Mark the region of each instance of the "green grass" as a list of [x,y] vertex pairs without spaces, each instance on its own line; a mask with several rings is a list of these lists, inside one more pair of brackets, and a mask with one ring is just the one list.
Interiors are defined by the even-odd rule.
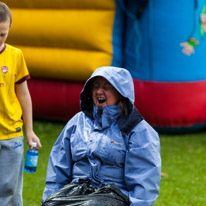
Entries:
[[206,135],[206,132],[197,133],[181,135],[160,135],[161,143],[162,170],[162,171],[167,173],[168,177],[162,177],[160,191],[160,195],[155,204],[155,206],[202,206],[206,205]]
[[[23,201],[25,206],[39,206],[41,205],[41,201],[42,195],[45,185],[46,174],[48,159],[51,149],[58,136],[62,130],[65,124],[61,123],[41,122],[34,121],[34,130],[36,134],[40,139],[41,141],[42,147],[39,151],[39,153],[38,164],[36,173],[30,173],[24,172],[24,178],[23,197]],[[25,140],[25,154],[28,147]]]
[[[202,206],[206,205],[206,135],[205,131],[200,133],[196,133],[181,135],[160,135],[161,145],[162,167],[162,172],[166,173],[167,177],[162,177],[159,197],[153,206]],[[40,206],[43,190],[44,190],[47,166],[49,154],[53,145],[66,123],[60,123],[42,122],[34,121],[34,130],[41,140],[43,147],[39,152],[39,156],[37,172],[32,174],[24,172],[24,180],[23,197],[25,206]],[[25,140],[25,153],[28,148]]]

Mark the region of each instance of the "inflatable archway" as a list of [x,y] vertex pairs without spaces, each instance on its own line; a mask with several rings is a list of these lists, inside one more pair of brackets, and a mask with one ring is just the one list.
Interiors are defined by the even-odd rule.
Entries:
[[32,77],[29,83],[30,92],[32,97],[35,117],[56,120],[67,120],[79,110],[79,94],[83,86],[84,82],[97,67],[107,65],[126,67],[131,73],[134,79],[136,100],[135,104],[146,120],[152,125],[160,130],[175,131],[205,128],[206,122],[206,62],[205,58],[206,42],[204,38],[205,30],[205,18],[206,8],[205,0],[195,0],[191,1],[185,0],[178,1],[150,0],[106,0],[102,1],[88,0],[17,0],[4,0],[12,10],[13,18],[13,23],[8,40],[9,43],[22,49]]
[[[84,82],[91,74],[95,69],[103,65],[110,65],[113,58],[113,53],[112,42],[115,11],[115,1],[107,0],[103,1],[85,0],[45,0],[41,1],[35,0],[27,0],[15,1],[7,0],[6,2],[12,10],[13,22],[8,39],[8,43],[16,46],[23,51],[32,79],[28,82],[32,98],[35,117],[56,120],[67,120],[77,112],[79,111],[79,95]],[[120,36],[116,46],[121,49],[121,40]],[[121,53],[120,49],[116,49],[117,53]],[[121,25],[120,22],[117,26]]]

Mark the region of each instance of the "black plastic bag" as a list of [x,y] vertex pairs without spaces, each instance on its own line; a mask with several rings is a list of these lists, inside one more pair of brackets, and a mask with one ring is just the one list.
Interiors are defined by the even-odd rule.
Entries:
[[42,206],[129,206],[129,201],[127,197],[120,191],[118,187],[113,184],[106,185],[98,188],[94,188],[86,182],[81,184],[76,184],[72,183],[67,185],[57,192],[52,195],[46,199]]

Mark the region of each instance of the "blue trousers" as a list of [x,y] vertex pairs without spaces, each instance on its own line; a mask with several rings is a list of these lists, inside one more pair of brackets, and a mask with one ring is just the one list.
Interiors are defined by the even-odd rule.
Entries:
[[21,137],[15,138],[7,140],[0,140],[0,205],[3,206],[22,206],[23,204],[22,198],[23,178],[23,168],[24,150],[24,146],[23,141],[24,137],[23,136]]

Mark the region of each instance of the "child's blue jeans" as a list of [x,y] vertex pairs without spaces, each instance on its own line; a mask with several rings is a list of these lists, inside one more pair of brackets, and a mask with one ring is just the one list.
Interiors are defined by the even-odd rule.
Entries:
[[23,168],[24,150],[24,146],[23,141],[24,137],[23,136],[21,137],[15,138],[7,140],[0,140],[0,205],[3,206],[22,206],[23,204],[22,198],[23,176]]

